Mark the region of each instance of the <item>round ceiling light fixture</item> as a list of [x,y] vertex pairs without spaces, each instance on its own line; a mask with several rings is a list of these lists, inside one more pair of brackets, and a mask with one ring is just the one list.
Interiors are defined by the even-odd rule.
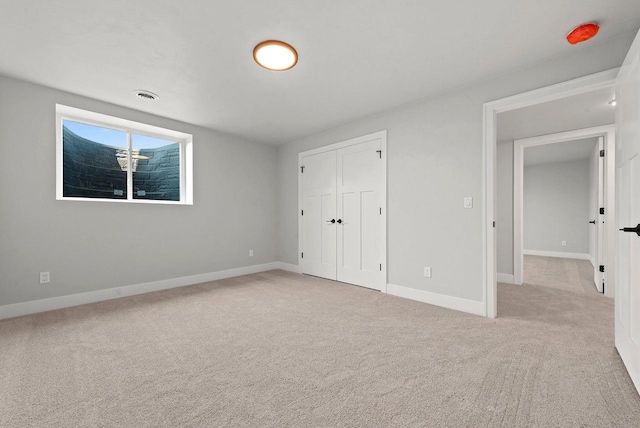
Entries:
[[298,55],[295,49],[290,45],[284,42],[275,40],[269,40],[260,43],[253,49],[253,57],[257,64],[266,69],[274,71],[284,71],[293,68],[297,63],[298,59]]
[[611,106],[615,107],[617,104],[616,99],[612,99],[614,100],[611,100],[608,104]]
[[136,90],[132,93],[134,93],[134,95],[142,99],[149,101],[155,101],[159,100],[159,96],[156,94],[152,92],[145,90]]
[[566,37],[568,42],[573,45],[586,41],[594,37],[598,34],[600,27],[595,23],[586,23],[588,24],[583,24],[573,29]]

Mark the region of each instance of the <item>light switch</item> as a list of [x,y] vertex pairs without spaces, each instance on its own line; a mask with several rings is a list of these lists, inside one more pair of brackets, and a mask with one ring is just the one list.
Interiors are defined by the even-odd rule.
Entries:
[[464,207],[465,209],[469,209],[473,207],[473,198],[471,197],[464,197]]

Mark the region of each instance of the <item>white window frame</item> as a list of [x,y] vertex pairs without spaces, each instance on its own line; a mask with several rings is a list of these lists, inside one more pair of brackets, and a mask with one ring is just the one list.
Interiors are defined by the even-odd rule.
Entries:
[[[56,104],[56,200],[128,203],[181,205],[193,205],[193,136],[189,134],[129,120],[58,104]],[[88,198],[78,197],[64,197],[63,192],[63,120],[76,122],[126,132],[127,136],[128,157],[127,180],[127,199]],[[180,146],[180,201],[169,201],[142,199],[133,199],[133,178],[131,152],[131,134],[135,134],[177,142]]]

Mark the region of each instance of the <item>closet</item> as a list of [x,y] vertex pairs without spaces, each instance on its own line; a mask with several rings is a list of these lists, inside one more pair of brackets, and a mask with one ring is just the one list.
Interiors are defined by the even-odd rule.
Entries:
[[300,265],[302,273],[380,290],[386,289],[386,131],[376,133],[299,154],[300,178],[299,218],[300,248]]

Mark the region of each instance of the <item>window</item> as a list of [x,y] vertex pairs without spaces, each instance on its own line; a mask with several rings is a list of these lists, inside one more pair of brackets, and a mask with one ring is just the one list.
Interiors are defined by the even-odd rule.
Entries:
[[57,104],[57,200],[91,200],[175,204],[192,204],[192,136],[188,134],[69,107]]

